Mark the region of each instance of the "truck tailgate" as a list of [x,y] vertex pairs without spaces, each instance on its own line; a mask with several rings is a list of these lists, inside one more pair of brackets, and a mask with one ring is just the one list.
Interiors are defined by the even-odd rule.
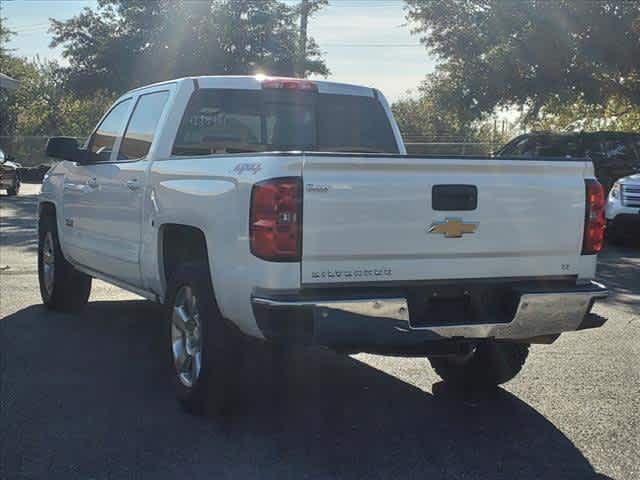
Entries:
[[518,277],[564,276],[577,274],[584,225],[585,205],[585,161],[559,160],[548,161],[463,158],[419,158],[407,156],[389,156],[308,154],[303,163],[303,239],[301,271],[302,284],[322,284]]

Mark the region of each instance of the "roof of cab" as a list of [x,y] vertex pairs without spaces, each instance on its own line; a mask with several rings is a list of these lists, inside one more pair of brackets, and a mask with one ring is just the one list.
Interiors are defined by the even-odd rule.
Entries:
[[248,75],[241,76],[237,75],[223,75],[213,76],[202,76],[184,77],[142,86],[127,92],[129,94],[150,88],[168,84],[187,81],[196,82],[200,88],[218,88],[241,89],[261,89],[261,82],[266,79],[273,78],[292,80],[310,81],[317,85],[319,93],[326,93],[348,95],[353,95],[373,97],[379,93],[374,89],[359,85],[344,83],[321,80],[312,80],[287,77],[272,77],[261,75],[250,76]]

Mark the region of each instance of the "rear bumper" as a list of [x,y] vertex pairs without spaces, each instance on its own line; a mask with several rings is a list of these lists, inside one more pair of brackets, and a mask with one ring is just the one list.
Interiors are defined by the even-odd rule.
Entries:
[[609,293],[604,286],[595,282],[566,289],[549,291],[518,291],[512,316],[492,321],[443,325],[435,319],[421,320],[419,326],[412,325],[409,299],[402,297],[353,298],[347,299],[337,298],[317,300],[309,299],[300,300],[254,297],[252,303],[255,317],[265,338],[278,342],[322,345],[346,350],[397,353],[419,353],[427,343],[440,340],[457,341],[487,339],[523,341],[556,335],[565,332],[601,326],[605,320],[589,313],[595,300],[605,298]]

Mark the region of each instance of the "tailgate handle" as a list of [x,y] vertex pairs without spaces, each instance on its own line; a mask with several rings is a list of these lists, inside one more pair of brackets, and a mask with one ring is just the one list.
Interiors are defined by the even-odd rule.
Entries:
[[432,188],[432,209],[438,211],[464,211],[475,210],[477,207],[477,187],[473,185],[434,185]]

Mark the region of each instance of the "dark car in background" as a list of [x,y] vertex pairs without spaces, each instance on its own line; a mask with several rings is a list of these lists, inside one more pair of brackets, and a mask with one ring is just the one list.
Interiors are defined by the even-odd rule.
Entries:
[[617,179],[640,172],[640,134],[602,131],[597,132],[562,133],[536,132],[521,135],[515,138],[495,152],[495,156],[504,157],[522,157],[526,158],[547,157],[587,157],[593,161],[596,176],[608,193]]
[[0,190],[5,189],[8,195],[13,196],[18,195],[21,183],[18,169],[20,164],[10,161],[9,157],[0,149]]

